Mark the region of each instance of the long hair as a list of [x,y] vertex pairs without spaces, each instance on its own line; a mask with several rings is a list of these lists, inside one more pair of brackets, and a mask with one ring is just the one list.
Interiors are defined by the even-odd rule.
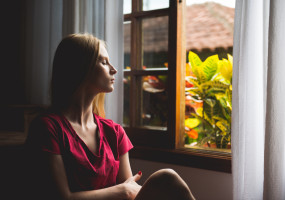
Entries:
[[[51,85],[51,108],[55,110],[59,111],[66,108],[69,104],[72,97],[81,84],[86,79],[87,75],[94,67],[98,58],[100,46],[100,44],[104,44],[104,42],[90,34],[71,34],[62,39],[56,50],[53,62],[52,78]],[[105,94],[101,93],[94,98],[92,105],[93,105],[93,111],[98,115],[105,118],[104,104],[104,100]]]

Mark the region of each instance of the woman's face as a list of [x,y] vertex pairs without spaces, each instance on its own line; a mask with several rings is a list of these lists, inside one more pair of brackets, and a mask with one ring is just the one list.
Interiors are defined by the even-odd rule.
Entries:
[[97,92],[112,92],[114,88],[113,85],[115,81],[114,75],[117,73],[117,70],[110,64],[109,57],[108,53],[105,47],[101,44],[100,45],[100,46],[98,58],[95,66],[91,73],[87,76],[89,76],[88,80],[91,82],[87,83]]

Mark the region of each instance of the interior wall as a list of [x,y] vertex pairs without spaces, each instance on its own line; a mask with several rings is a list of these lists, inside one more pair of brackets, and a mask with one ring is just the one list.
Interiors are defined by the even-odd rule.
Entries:
[[160,169],[166,168],[170,168],[176,171],[189,186],[193,194],[197,200],[233,200],[232,193],[232,174],[206,170],[177,165],[169,164],[165,163],[155,162],[131,158],[130,160],[132,168],[133,174],[135,174],[139,171],[142,171],[142,178],[137,182],[142,185],[149,176],[156,171]]
[[23,79],[22,72],[23,74],[22,57],[22,51],[21,53],[22,46],[21,41],[23,25],[22,21],[23,15],[22,11],[23,3],[21,0],[16,0],[14,1],[2,1],[1,4],[0,20],[1,22],[1,50],[1,61],[0,86],[1,96],[0,101],[0,105],[7,104],[17,104],[24,103],[24,88]]

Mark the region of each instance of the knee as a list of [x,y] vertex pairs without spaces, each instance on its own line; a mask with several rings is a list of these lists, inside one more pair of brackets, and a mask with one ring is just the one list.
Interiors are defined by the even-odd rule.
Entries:
[[155,172],[150,178],[153,182],[157,182],[161,185],[162,184],[168,185],[170,184],[174,184],[181,180],[180,176],[172,169],[168,168],[164,169],[162,169]]
[[165,199],[177,199],[175,198],[182,199],[192,199],[191,196],[192,195],[190,190],[188,186],[184,181],[178,174],[178,173],[171,169],[162,169],[157,171],[152,175],[151,175],[148,181],[149,185],[167,195],[168,198]]
[[155,172],[154,175],[162,179],[166,179],[177,178],[179,176],[174,170],[169,168],[164,168],[166,169],[162,169]]

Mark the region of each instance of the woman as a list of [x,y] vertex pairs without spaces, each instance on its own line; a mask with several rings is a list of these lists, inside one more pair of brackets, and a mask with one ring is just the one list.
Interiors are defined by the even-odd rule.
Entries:
[[[114,76],[118,71],[110,64],[108,54],[105,47],[104,42],[89,34],[73,34],[63,38],[56,51],[53,64],[51,105],[51,109],[46,113],[39,116],[31,123],[27,144],[32,162],[31,169],[38,179],[30,182],[37,183],[31,188],[34,198],[41,199],[55,199],[56,195],[60,199],[144,199],[194,199],[186,183],[171,169],[160,170],[151,175],[142,187],[137,182],[143,174],[139,172],[133,176],[130,166],[128,152],[133,146],[122,127],[111,120],[105,119],[104,107],[104,93],[113,92]],[[47,171],[50,175],[43,177]]]

